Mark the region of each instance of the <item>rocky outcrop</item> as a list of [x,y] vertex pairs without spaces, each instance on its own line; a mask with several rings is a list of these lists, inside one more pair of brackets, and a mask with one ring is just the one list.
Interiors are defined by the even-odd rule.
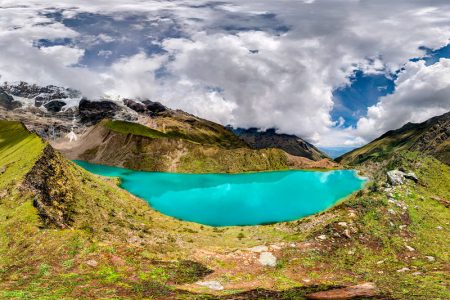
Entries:
[[292,155],[296,156],[305,157],[311,160],[317,161],[328,157],[328,156],[312,145],[304,140],[294,135],[282,134],[277,133],[275,129],[269,129],[265,131],[260,131],[254,128],[249,129],[233,129],[233,132],[239,136],[243,140],[254,149],[275,148],[279,148]]
[[1,106],[8,110],[13,110],[17,108],[19,108],[23,105],[20,102],[16,101],[14,101],[14,98],[1,89],[0,90],[0,106]]
[[[29,84],[25,82],[21,82],[17,84],[11,84],[5,83],[2,87],[2,89],[11,95],[28,99],[34,100],[34,107],[40,107],[55,100],[61,100],[71,98],[76,98],[81,97],[81,93],[78,91],[72,89],[68,89],[52,85],[44,86],[39,86],[35,84]],[[55,103],[50,107],[54,108]]]
[[62,108],[66,105],[66,103],[60,100],[54,100],[49,102],[45,104],[44,105],[44,106],[49,112],[56,113],[60,112]]
[[21,82],[17,84],[9,84],[5,83],[2,88],[11,95],[29,99],[33,99],[35,107],[40,107],[52,101],[52,100],[72,98],[76,98],[81,96],[80,92],[72,89],[64,88],[51,85],[45,86],[39,86],[35,84],[29,84],[25,82]]
[[143,103],[139,102],[129,99],[124,99],[123,101],[126,106],[131,109],[139,113],[145,113],[147,109],[146,110],[146,106]]
[[145,114],[153,117],[165,112],[170,110],[159,102],[155,102],[148,100],[140,101],[128,99],[124,99],[124,104],[129,108],[139,113]]
[[404,184],[405,180],[408,179],[414,181],[416,184],[419,180],[415,174],[416,173],[410,172],[406,173],[400,170],[395,169],[397,170],[392,170],[387,172],[387,175],[388,183],[394,186]]
[[32,190],[35,195],[33,200],[33,204],[36,208],[43,223],[44,227],[51,228],[69,228],[73,221],[71,208],[74,202],[73,189],[70,182],[69,175],[66,171],[64,159],[48,145],[44,150],[43,153],[29,173],[26,176],[24,183],[25,187]]
[[104,119],[113,118],[116,114],[116,113],[120,111],[120,107],[114,102],[105,100],[101,101],[91,101],[86,99],[82,99],[79,104],[79,113],[80,121],[85,124],[89,125],[93,125],[99,122]]

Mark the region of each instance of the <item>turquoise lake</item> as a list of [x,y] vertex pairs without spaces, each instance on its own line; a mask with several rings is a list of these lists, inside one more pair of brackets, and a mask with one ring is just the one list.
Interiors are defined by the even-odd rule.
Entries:
[[76,161],[78,165],[95,174],[111,177],[119,177],[121,181],[121,187],[133,194],[147,201],[151,207],[164,214],[183,220],[214,226],[253,225],[293,220],[320,212],[330,207],[338,201],[363,187],[365,180],[357,175],[355,171],[349,170],[341,170],[325,172],[313,171],[291,171],[269,172],[237,174],[183,174],[171,173],[143,172]]

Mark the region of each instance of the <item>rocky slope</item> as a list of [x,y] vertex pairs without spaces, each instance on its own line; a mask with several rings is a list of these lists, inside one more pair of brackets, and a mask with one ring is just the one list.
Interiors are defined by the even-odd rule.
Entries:
[[[176,131],[172,131],[170,126],[166,127],[166,133],[135,123],[120,121],[105,120],[90,128],[78,141],[70,143],[64,140],[52,144],[69,158],[82,160],[101,164],[124,167],[137,170],[206,173],[212,172],[221,173],[229,173],[270,170],[279,170],[291,168],[332,168],[337,166],[327,160],[317,162],[304,158],[291,156],[279,149],[274,148],[257,150],[251,149],[234,136],[229,137],[230,133],[225,131],[225,136],[219,131],[180,131],[178,126]],[[171,117],[170,121],[175,122]]]
[[275,129],[269,129],[265,131],[260,131],[254,127],[250,129],[232,129],[232,131],[253,148],[257,149],[276,148],[281,149],[290,154],[296,156],[304,157],[316,161],[329,158],[327,155],[306,141],[294,135],[282,134],[277,133]]
[[334,168],[338,166],[314,147],[297,137],[267,132],[254,142],[238,136],[221,125],[178,110],[171,109],[158,102],[142,99],[124,99],[118,102],[106,99],[94,101],[83,98],[77,91],[52,86],[40,87],[22,82],[16,85],[4,84],[0,89],[0,118],[18,120],[47,140],[69,158],[148,171],[211,172],[234,172],[276,170],[294,168]]
[[[177,220],[157,213],[142,201],[117,188],[115,181],[92,175],[66,160],[46,143],[19,123],[0,121],[0,251],[0,298],[8,299],[237,299],[358,299],[371,297],[385,299],[448,299],[449,250],[448,227],[450,223],[447,204],[450,193],[450,168],[431,157],[412,153],[396,153],[390,160],[379,163],[367,163],[361,167],[373,181],[368,187],[323,213],[292,222],[260,226],[214,228]],[[386,170],[401,169],[406,173],[413,170],[418,182],[406,178],[401,184],[387,187]]]
[[370,143],[360,148],[354,150],[336,159],[339,163],[354,165],[362,163],[368,160],[381,161],[386,159],[396,152],[404,150],[411,151],[416,151],[429,154],[450,166],[450,112],[443,115],[432,118],[420,124],[409,123],[396,130],[389,131]]
[[[29,84],[25,82],[20,82],[16,84],[4,83],[0,88],[0,94],[9,95],[10,99],[14,98],[14,107],[6,107],[10,109],[25,107],[43,108],[49,112],[55,113],[60,111],[67,106],[71,106],[74,101],[77,103],[81,98],[81,93],[75,90],[63,88],[51,85],[44,87]],[[0,101],[0,105],[2,105],[2,101]]]

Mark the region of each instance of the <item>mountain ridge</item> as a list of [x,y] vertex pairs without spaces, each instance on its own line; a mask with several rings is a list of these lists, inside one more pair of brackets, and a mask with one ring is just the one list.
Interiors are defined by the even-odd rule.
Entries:
[[[443,299],[449,292],[442,283],[448,267],[448,241],[445,237],[449,215],[445,200],[449,193],[450,168],[431,157],[410,153],[398,153],[389,160],[366,169],[373,181],[370,185],[322,213],[291,222],[257,226],[214,228],[171,218],[154,211],[148,204],[117,187],[118,181],[91,174],[66,159],[37,135],[18,122],[0,121],[0,232],[4,232],[0,239],[0,298],[17,299],[55,298],[62,299],[140,299],[144,298],[165,299],[300,299],[326,295],[339,295],[350,290],[361,298],[370,295],[383,298],[410,299],[412,293],[422,299],[432,296]],[[420,184],[408,180],[403,185],[386,188],[386,171],[393,167],[415,171]],[[276,259],[276,267],[263,266],[260,258],[270,252]],[[212,282],[219,283],[223,291],[204,288]]]
[[367,160],[380,160],[385,159],[397,151],[403,150],[424,152],[432,155],[448,165],[450,165],[450,112],[433,117],[421,123],[408,123],[397,129],[388,131],[371,142],[361,147],[351,151],[337,158],[336,161],[340,163],[354,165],[360,164]]
[[[145,99],[125,99],[114,101],[108,99],[88,100],[75,90],[53,86],[41,87],[22,82],[16,85],[4,84],[0,89],[0,117],[19,120],[64,153],[77,152],[69,150],[70,146],[79,147],[79,143],[73,141],[79,139],[90,145],[89,135],[96,126],[101,127],[105,125],[104,119],[116,122],[115,128],[107,128],[109,134],[103,135],[101,141],[110,143],[103,144],[99,143],[89,149],[90,155],[79,153],[81,156],[69,156],[73,159],[86,159],[95,162],[118,166],[129,166],[136,169],[149,171],[218,172],[262,171],[295,168],[336,168],[337,164],[333,163],[328,157],[312,145],[295,136],[279,134],[272,132],[261,133],[258,141],[271,140],[267,142],[252,143],[221,125],[179,110],[171,109],[158,102]],[[115,151],[118,145],[111,142],[113,136],[129,147],[120,147],[123,153],[122,158]],[[154,140],[156,136],[141,136],[138,132],[153,132],[163,143],[159,145]],[[101,159],[94,147],[101,147],[105,157]],[[141,147],[142,143],[154,150],[148,151]],[[115,148],[105,150],[113,143]],[[132,131],[124,131],[125,126]],[[270,134],[270,139],[265,138]],[[111,158],[116,157],[117,161]]]
[[230,129],[243,140],[253,148],[257,149],[272,148],[279,148],[292,155],[297,156],[305,157],[312,160],[319,160],[329,158],[327,155],[310,143],[295,135],[278,133],[277,134],[276,129],[268,129],[264,131],[261,131],[256,128],[252,128],[246,129],[238,128],[236,129]]

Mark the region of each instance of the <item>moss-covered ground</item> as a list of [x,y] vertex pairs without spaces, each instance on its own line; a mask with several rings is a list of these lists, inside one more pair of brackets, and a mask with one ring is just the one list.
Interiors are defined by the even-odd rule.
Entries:
[[[450,216],[446,202],[450,197],[450,168],[433,158],[414,153],[402,153],[383,164],[365,164],[360,171],[373,178],[367,187],[323,213],[292,222],[260,226],[215,228],[173,219],[155,212],[142,201],[117,188],[116,181],[95,176],[77,167],[60,156],[42,157],[46,146],[36,135],[28,133],[19,123],[0,122],[0,298],[11,299],[237,299],[302,299],[310,292],[369,281],[375,283],[380,289],[380,297],[391,299],[449,299],[449,237]],[[33,168],[44,160],[64,170],[53,180],[61,180],[71,187],[70,223],[68,228],[62,229],[45,223],[34,204],[39,195],[26,184],[27,173],[40,171]],[[385,171],[392,168],[401,168],[414,171],[420,180],[417,184],[409,180],[403,185],[389,189],[385,187]],[[264,267],[258,262],[259,254],[247,248],[264,245],[277,257],[277,267]],[[224,287],[224,291],[212,291],[195,283],[210,280],[219,281]],[[45,185],[51,195],[55,185]]]

